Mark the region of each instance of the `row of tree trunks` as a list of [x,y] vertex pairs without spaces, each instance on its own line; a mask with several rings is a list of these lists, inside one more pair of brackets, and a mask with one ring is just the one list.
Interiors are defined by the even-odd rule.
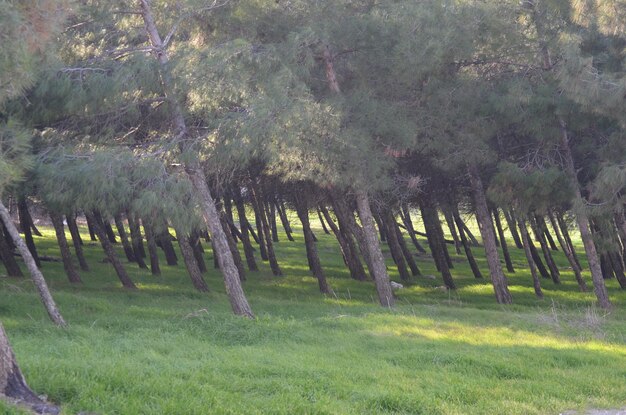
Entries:
[[436,207],[430,205],[430,201],[424,200],[420,202],[420,206],[422,213],[422,218],[426,231],[428,241],[435,264],[438,270],[441,274],[445,285],[448,289],[455,289],[456,287],[450,270],[452,263],[444,239],[443,232]]

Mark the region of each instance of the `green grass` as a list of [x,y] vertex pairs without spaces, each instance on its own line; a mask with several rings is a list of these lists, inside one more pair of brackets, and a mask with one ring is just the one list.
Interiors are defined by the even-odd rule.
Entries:
[[[594,293],[580,293],[563,254],[557,253],[563,282],[558,288],[550,280],[542,280],[545,300],[536,300],[522,250],[512,249],[518,272],[509,276],[514,306],[497,306],[488,280],[476,281],[461,256],[452,271],[459,287],[453,294],[441,290],[442,281],[419,278],[398,293],[398,307],[388,311],[377,306],[373,283],[352,281],[343,265],[335,239],[318,231],[320,256],[336,296],[327,298],[318,293],[316,281],[308,274],[301,234],[293,244],[282,238],[276,252],[286,277],[271,277],[267,263],[259,273],[250,273],[244,287],[257,318],[251,321],[232,316],[219,273],[212,269],[205,277],[212,291],[208,295],[195,292],[182,266],[172,268],[162,264],[163,275],[156,278],[130,264],[127,268],[140,289],[133,293],[122,289],[98,246],[89,243],[86,249],[92,272],[82,274],[84,285],[75,288],[67,282],[60,263],[45,263],[42,270],[70,327],[64,331],[51,326],[28,279],[0,277],[0,317],[11,339],[18,360],[31,387],[62,405],[64,413],[89,412],[101,414],[405,414],[554,414],[571,409],[623,407],[626,403],[626,296],[613,280],[607,282],[615,308],[608,314],[593,307]],[[51,229],[44,229],[44,237],[36,240],[42,254],[59,256]],[[424,273],[436,275],[431,259],[420,256],[419,265]],[[482,252],[476,248],[483,274],[488,275]],[[0,403],[0,413],[21,413]],[[397,272],[390,266],[391,277],[398,282]]]

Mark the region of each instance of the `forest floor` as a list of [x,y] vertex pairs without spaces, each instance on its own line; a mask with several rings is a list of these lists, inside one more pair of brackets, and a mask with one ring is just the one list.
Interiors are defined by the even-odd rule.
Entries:
[[[102,262],[103,251],[84,235],[91,272],[82,272],[83,286],[70,286],[59,263],[44,262],[42,270],[70,327],[58,330],[49,322],[29,280],[0,276],[0,317],[13,344],[18,361],[31,387],[62,406],[63,413],[128,414],[554,414],[624,407],[626,400],[626,295],[613,279],[607,282],[614,307],[609,313],[593,307],[594,293],[580,293],[564,255],[556,253],[563,283],[559,286],[543,278],[544,300],[536,300],[522,250],[511,248],[518,273],[508,274],[514,305],[497,306],[489,280],[475,280],[463,257],[453,255],[456,292],[446,292],[440,279],[417,277],[398,292],[398,306],[391,310],[378,307],[373,283],[350,280],[334,238],[317,229],[321,259],[335,296],[321,296],[315,279],[308,274],[302,236],[296,233],[296,242],[288,242],[282,234],[276,250],[285,277],[272,277],[267,263],[259,273],[249,273],[244,287],[257,318],[249,321],[232,315],[219,272],[211,268],[205,277],[212,291],[207,294],[195,292],[182,265],[171,267],[162,264],[162,275],[157,278],[129,263],[127,268],[140,289],[130,292],[121,287],[110,265]],[[44,236],[36,239],[41,255],[60,256],[51,229],[42,228]],[[438,275],[431,259],[423,256],[418,261],[424,275]],[[488,275],[482,249],[474,249],[484,274]],[[16,414],[21,412],[0,403],[0,413]],[[400,281],[390,259],[389,269],[394,281]],[[206,250],[207,263],[212,266],[211,251]]]

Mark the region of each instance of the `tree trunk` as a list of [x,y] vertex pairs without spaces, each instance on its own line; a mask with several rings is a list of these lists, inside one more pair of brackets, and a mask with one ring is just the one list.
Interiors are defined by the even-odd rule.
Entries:
[[482,279],[483,277],[481,272],[472,253],[470,244],[465,234],[463,227],[463,222],[460,216],[457,205],[455,204],[452,209],[453,217],[458,229],[460,238],[464,248],[465,253],[473,273],[474,277],[478,279]]
[[292,235],[292,229],[289,222],[284,206],[280,202],[276,201],[276,206],[281,223],[289,241],[294,242],[294,239]]
[[144,219],[142,221],[147,244],[150,261],[151,275],[161,275],[158,256],[158,251],[152,223]]
[[234,199],[239,219],[241,231],[241,238],[243,245],[247,266],[250,271],[258,271],[258,267],[254,255],[254,249],[251,243],[249,233],[249,223],[245,214],[245,207],[242,200],[239,187],[236,187],[234,195]]
[[358,256],[357,249],[351,236],[344,233],[334,222],[330,216],[330,214],[325,206],[321,206],[320,209],[326,221],[338,240],[344,261],[350,272],[352,278],[361,281],[365,281],[367,278],[364,268]]
[[65,326],[66,324],[57,307],[51,295],[46,282],[43,276],[37,266],[34,259],[25,243],[21,238],[18,231],[15,226],[9,213],[4,205],[0,200],[0,219],[3,223],[8,233],[24,261],[39,294],[41,300],[49,316],[54,323],[59,326]]
[[626,289],[626,276],[624,272],[623,260],[618,252],[611,252],[607,254],[612,265],[616,279],[617,279],[621,289]]
[[262,196],[257,185],[251,181],[250,191],[251,189],[251,199],[255,207],[255,211],[258,211],[259,218],[267,251],[267,257],[274,276],[281,276],[282,272],[277,261],[273,247],[273,242],[271,236],[270,228],[265,214],[265,210],[263,207]]
[[[242,289],[238,273],[231,254],[225,234],[221,226],[219,215],[212,197],[203,172],[199,164],[195,163],[186,163],[185,168],[196,192],[199,196],[204,219],[212,236],[212,242],[219,252],[220,268],[223,274],[226,289],[234,314],[252,318],[254,316]],[[164,91],[170,102],[172,108],[174,125],[177,131],[176,138],[182,138],[188,133],[183,113],[179,103],[175,100],[174,95],[170,90],[169,75],[167,71],[168,57],[157,29],[150,6],[149,0],[139,0],[142,17],[152,45],[158,51],[155,55],[161,67],[161,79]]]
[[394,307],[395,300],[386,268],[383,255],[377,238],[373,215],[372,215],[367,194],[363,190],[358,190],[356,194],[357,209],[363,226],[363,231],[365,239],[365,246],[368,251],[372,267],[370,273],[374,279],[379,299],[380,304],[385,307]]
[[554,217],[554,215],[551,211],[548,215],[550,222],[561,247],[569,262],[575,275],[575,277],[581,291],[586,293],[587,289],[586,283],[582,277],[581,269],[573,256],[569,246],[559,231],[559,228]]
[[108,239],[112,244],[116,244],[117,242],[116,236],[113,230],[109,219],[107,217],[106,220],[103,216],[102,224]]
[[107,237],[104,227],[103,219],[99,212],[95,211],[91,214],[86,215],[92,223],[93,230],[96,234],[109,261],[113,266],[118,277],[124,287],[128,289],[136,289],[135,285],[126,272],[125,268],[120,261],[110,241]]
[[513,302],[508,288],[507,280],[503,273],[494,236],[495,235],[491,218],[489,212],[483,184],[476,166],[470,165],[468,169],[472,191],[475,200],[476,216],[483,241],[484,247],[492,281],[497,302],[501,304],[509,304]]
[[413,244],[419,253],[426,253],[426,251],[417,240],[416,234],[410,214],[409,209],[405,206],[401,206],[400,216],[403,222],[405,228],[409,234]]
[[7,234],[5,235],[3,230],[4,226],[0,226],[0,257],[9,277],[23,277],[23,274],[15,258],[13,251],[7,242],[7,240],[10,236]]
[[71,283],[82,283],[81,279],[74,265],[65,234],[62,216],[55,212],[50,212],[51,221],[55,231],[65,272],[68,278]]
[[503,209],[503,212],[510,232],[515,244],[516,248],[520,249],[524,249],[524,246],[520,238],[520,236],[517,230],[517,226],[513,217],[512,214],[505,209]]
[[208,292],[209,290],[207,285],[198,266],[193,250],[188,237],[177,229],[176,230],[176,236],[188,273],[195,288],[201,292]]
[[255,197],[251,194],[250,199],[254,211],[255,217],[255,223],[257,230],[258,238],[254,238],[259,245],[259,248],[262,261],[267,261],[269,260],[266,243],[266,240],[260,208]]
[[560,274],[552,257],[549,248],[545,239],[543,231],[537,222],[536,217],[531,217],[529,220],[535,236],[539,242],[547,265],[550,271],[551,278],[555,284],[560,284]]
[[422,218],[427,231],[427,235],[430,235],[431,242],[430,242],[434,257],[439,266],[439,270],[442,276],[445,286],[449,289],[456,289],[456,287],[450,271],[449,262],[449,257],[446,257],[447,249],[444,239],[443,232],[437,211],[435,207],[431,205],[427,200],[422,205]]
[[523,246],[526,257],[531,273],[535,293],[538,298],[543,298],[543,293],[541,287],[540,280],[538,276],[530,246],[532,242],[529,237],[525,222],[521,217],[518,217],[518,223],[522,239]]
[[317,208],[317,212],[320,223],[325,234],[330,234],[330,232],[322,216],[322,214],[319,208]]
[[27,201],[24,197],[20,197],[17,204],[18,208],[20,222],[20,226],[24,234],[24,238],[27,246],[31,254],[34,259],[36,266],[40,268],[41,264],[34,241],[31,230],[30,215],[28,211]]
[[228,224],[226,223],[227,219],[225,213],[220,211],[220,219],[228,244],[233,260],[238,271],[239,277],[241,281],[245,281],[246,277],[245,270],[242,259],[235,240],[232,236],[228,231]]
[[42,414],[59,414],[61,409],[40,399],[38,395],[30,389],[26,382],[16,361],[15,356],[8,340],[8,338],[1,323],[0,324],[0,397],[6,399],[11,403],[25,406],[35,413]]
[[457,255],[461,255],[461,243],[458,235],[456,229],[452,215],[449,208],[446,207],[443,211],[446,222],[450,232],[453,238],[455,247],[455,251]]
[[462,221],[463,229],[469,239],[474,247],[480,247],[480,244],[469,228],[465,222],[466,221]]
[[601,271],[598,256],[589,225],[589,220],[584,208],[584,203],[580,189],[576,171],[574,165],[573,159],[569,145],[569,139],[567,131],[567,127],[564,120],[560,119],[561,129],[561,147],[566,166],[566,170],[575,192],[574,204],[577,208],[576,217],[580,233],[586,252],[594,286],[594,290],[600,307],[605,308],[610,308],[611,304]]
[[315,241],[314,241],[310,225],[309,214],[306,203],[300,196],[296,195],[295,199],[296,211],[302,225],[307,255],[312,273],[317,278],[320,291],[325,294],[330,294],[331,290],[326,279],[324,272],[321,265]]
[[558,251],[558,249],[546,223],[544,218],[542,216],[538,215],[535,217],[540,228],[543,232],[544,237],[549,245],[551,250],[554,251]]
[[383,242],[387,242],[387,236],[386,232],[385,227],[382,223],[382,221],[379,216],[378,214],[374,214],[374,216],[373,216],[379,232],[380,241]]
[[278,243],[279,239],[277,227],[275,205],[268,201],[264,202],[266,214],[268,218],[272,237],[272,241]]
[[531,237],[529,248],[530,248],[533,259],[542,278],[549,279],[552,277],[543,263],[533,242]]
[[178,263],[178,258],[175,250],[172,243],[172,237],[169,231],[169,225],[165,219],[161,219],[163,230],[158,233],[157,240],[157,246],[160,246],[163,251],[165,255],[167,266],[176,266]]
[[97,238],[94,231],[93,226],[93,225],[90,220],[88,215],[85,215],[88,228],[88,231],[90,236],[90,240],[93,241],[97,241]]
[[131,241],[131,245],[135,260],[140,268],[144,269],[148,268],[144,260],[145,256],[145,252],[140,228],[138,222],[134,216],[131,212],[127,211],[126,214],[129,226]]
[[389,225],[393,231],[401,249],[403,255],[410,269],[413,276],[418,276],[422,275],[420,270],[413,256],[407,246],[402,233],[392,213],[391,214]]
[[492,212],[494,217],[496,228],[497,229],[501,244],[501,246],[505,260],[506,267],[508,272],[513,273],[515,272],[510,255],[501,222],[499,210],[495,207]]
[[204,251],[200,239],[199,232],[194,231],[190,237],[190,242],[197,265],[201,273],[204,273],[208,271],[206,264],[204,260],[204,254],[203,256]]
[[121,214],[117,213],[114,217],[115,224],[122,243],[123,248],[126,257],[129,262],[136,262],[135,255],[124,226]]
[[567,225],[563,218],[562,213],[555,214],[559,227],[564,238],[567,243],[574,258],[578,266],[581,271],[583,270],[574,245],[569,234],[568,226]]
[[[225,214],[226,214],[228,221],[228,223],[233,223],[234,225],[234,218],[232,209],[232,205],[230,192],[226,192],[226,193],[223,197]],[[236,243],[239,236],[235,233],[235,229],[231,229],[231,234]]]
[[80,234],[79,229],[76,222],[76,215],[74,212],[70,211],[66,216],[67,221],[74,248],[79,264],[81,271],[89,271],[89,267],[84,256],[83,247],[83,243]]
[[384,213],[385,215],[379,215],[379,225],[386,236],[386,242],[389,247],[392,258],[399,272],[400,278],[404,281],[410,281],[410,276],[407,267],[406,262],[397,238],[395,236],[395,232],[393,233],[389,222],[394,220],[391,214]]

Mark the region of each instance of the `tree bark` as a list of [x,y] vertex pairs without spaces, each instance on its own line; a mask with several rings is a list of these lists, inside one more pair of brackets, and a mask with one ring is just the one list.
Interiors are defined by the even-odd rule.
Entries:
[[139,267],[143,269],[148,269],[147,265],[144,260],[145,256],[145,252],[140,227],[138,221],[131,212],[127,211],[126,214],[129,226],[131,241],[131,245],[134,257]]
[[438,268],[442,276],[445,286],[449,289],[456,289],[455,283],[452,277],[449,265],[450,261],[449,257],[446,257],[447,249],[443,236],[443,232],[437,211],[435,207],[431,205],[429,201],[423,201],[422,205],[422,218],[428,235],[430,235],[430,239],[431,249],[436,262],[439,266]]
[[66,217],[74,248],[79,264],[81,271],[89,271],[89,267],[84,255],[83,248],[83,243],[80,234],[79,229],[76,222],[76,216],[75,212],[71,211],[66,215]]
[[483,242],[492,282],[497,302],[501,304],[509,304],[513,302],[508,288],[507,280],[503,273],[494,237],[494,233],[493,224],[489,212],[483,184],[476,166],[470,165],[468,169],[472,191],[475,201],[476,215]]
[[193,284],[196,289],[201,292],[208,292],[209,289],[205,281],[199,268],[188,236],[176,229],[176,235],[183,259],[187,270]]
[[32,234],[31,228],[30,215],[28,211],[27,200],[22,196],[18,200],[17,204],[18,208],[20,222],[20,226],[24,234],[24,238],[27,246],[34,260],[37,267],[41,267],[41,264],[34,241]]
[[203,256],[204,251],[200,239],[199,232],[194,231],[190,237],[190,244],[193,250],[193,252],[196,262],[201,273],[204,273],[208,271],[206,264],[204,260],[204,254]]
[[7,239],[11,236],[5,235],[4,226],[0,226],[0,257],[9,277],[23,277],[23,273],[16,260],[13,251],[7,242]]
[[372,215],[367,194],[363,190],[358,190],[356,194],[357,209],[363,226],[363,231],[365,239],[365,246],[368,251],[372,267],[370,273],[374,279],[380,303],[383,307],[394,307],[395,300],[386,268],[383,255],[377,238],[373,215]]
[[90,236],[90,240],[93,241],[97,241],[97,238],[94,231],[93,226],[93,225],[90,220],[88,215],[85,215],[89,234]]
[[151,275],[160,275],[161,273],[159,264],[158,251],[156,243],[156,239],[153,230],[152,223],[144,219],[142,221],[146,238],[148,250],[150,261]]
[[247,266],[250,271],[258,271],[258,267],[254,255],[254,249],[250,240],[249,229],[250,225],[245,214],[245,207],[242,200],[239,187],[236,187],[234,194],[234,199],[239,219],[241,231],[241,238],[243,245]]
[[105,231],[107,237],[111,244],[116,244],[117,242],[116,236],[113,230],[109,219],[103,217],[102,220],[102,225]]
[[449,208],[445,207],[446,208],[442,208],[447,225],[453,238],[455,247],[455,251],[457,255],[461,255],[461,242],[457,233],[453,218]]
[[[254,318],[254,316],[243,291],[237,270],[230,251],[227,240],[221,225],[218,211],[199,163],[186,163],[185,169],[200,200],[204,219],[212,236],[212,241],[219,253],[220,268],[223,274],[226,289],[234,314]],[[168,57],[157,29],[150,6],[149,0],[139,0],[142,17],[152,45],[156,51],[155,55],[161,67],[161,79],[164,91],[172,107],[173,119],[177,131],[176,139],[184,137],[188,133],[182,109],[170,89],[169,75],[167,71]]]
[[393,231],[396,238],[398,242],[403,255],[410,269],[413,276],[418,276],[422,275],[420,270],[413,256],[407,246],[406,242],[400,229],[394,217],[393,212],[389,215],[391,216],[389,226]]
[[271,203],[266,200],[264,204],[265,208],[266,215],[268,219],[269,224],[272,237],[272,241],[278,243],[279,239],[277,227],[276,216],[275,204]]
[[579,268],[582,272],[583,268],[582,267],[569,233],[568,227],[563,217],[562,213],[555,214],[560,229],[563,236],[569,247],[574,259],[578,265]]
[[544,236],[543,230],[538,223],[536,216],[529,219],[529,220],[535,236],[539,242],[547,265],[550,271],[551,278],[555,284],[560,284],[560,274],[552,257],[548,246]]
[[321,206],[320,209],[326,221],[338,240],[344,261],[350,272],[351,278],[361,281],[366,281],[367,276],[358,255],[357,249],[351,236],[344,233],[334,222],[330,216],[330,214],[325,206]]
[[0,398],[5,398],[11,403],[25,406],[35,413],[42,414],[59,414],[61,409],[44,401],[34,392],[30,389],[25,380],[18,365],[4,329],[0,322]]
[[169,231],[169,226],[166,220],[162,218],[162,226],[164,229],[159,232],[157,238],[157,246],[160,246],[163,251],[165,255],[167,266],[176,266],[178,263],[178,258],[172,243],[172,237]]
[[50,212],[50,217],[55,231],[65,272],[68,278],[71,283],[83,283],[74,265],[65,234],[62,216],[55,212]]
[[498,208],[494,208],[492,212],[494,217],[496,227],[500,239],[500,243],[503,253],[505,260],[506,267],[508,272],[513,273],[515,272],[508,248],[501,222],[500,215]]
[[4,205],[0,200],[0,219],[3,223],[7,231],[18,251],[22,256],[28,270],[35,285],[41,300],[49,316],[54,323],[59,326],[65,326],[66,324],[57,307],[51,295],[46,282],[43,276],[37,266],[34,259],[25,243],[20,236],[18,231],[15,226],[9,213]]
[[[255,216],[255,223],[257,230],[258,238],[254,238],[259,245],[259,248],[262,261],[267,261],[269,260],[266,243],[265,233],[263,228],[263,224],[260,208],[255,197],[252,194],[250,197],[251,204],[253,208]],[[251,230],[253,232],[252,227]]]
[[483,278],[482,274],[472,253],[470,244],[465,234],[463,227],[463,222],[460,216],[457,205],[454,205],[452,209],[453,217],[458,229],[460,238],[463,245],[466,256],[470,265],[472,271],[475,278],[479,279]]
[[524,249],[524,246],[520,238],[515,221],[512,215],[507,209],[503,209],[503,212],[510,232],[514,241],[516,248],[520,249]]
[[386,241],[390,251],[393,260],[398,270],[400,277],[403,281],[410,281],[410,276],[407,267],[407,265],[398,240],[395,236],[395,232],[392,234],[392,229],[389,225],[389,220],[394,221],[393,217],[388,217],[393,215],[387,215],[385,212],[384,218],[382,214],[379,215],[379,226],[386,236]]
[[114,217],[115,224],[122,243],[123,249],[126,257],[129,262],[136,262],[136,260],[132,246],[128,238],[123,222],[121,214],[117,213]]
[[422,246],[417,239],[416,234],[410,214],[409,209],[405,206],[401,206],[400,216],[403,222],[405,228],[409,234],[413,244],[419,253],[426,253],[426,250]]
[[582,276],[581,270],[572,253],[568,244],[564,239],[560,232],[553,213],[551,211],[548,215],[550,222],[561,247],[569,262],[575,275],[575,277],[581,291],[585,292],[588,290],[585,282]]
[[306,203],[300,196],[296,195],[295,199],[296,211],[302,225],[307,255],[312,273],[317,279],[319,288],[321,293],[330,294],[331,290],[326,279],[319,257],[315,241],[313,239],[313,234],[310,227],[309,212]]
[[[261,193],[260,195],[259,187],[254,183],[252,178],[250,183],[251,197],[255,211],[258,211],[258,219],[260,222],[265,243],[266,250],[271,269],[274,276],[282,276],[282,272],[276,258],[273,246],[270,229],[265,213],[262,200],[263,200]],[[259,230],[259,237],[261,235]]]
[[245,281],[246,277],[245,270],[242,259],[235,240],[229,232],[228,234],[228,224],[226,223],[227,219],[224,213],[220,211],[220,219],[228,244],[231,253],[235,264],[238,271],[239,277],[241,281]]
[[294,239],[292,235],[292,229],[289,222],[284,206],[281,202],[276,201],[276,206],[281,223],[289,241],[294,242]]
[[110,241],[107,237],[102,216],[99,212],[95,211],[91,214],[87,214],[88,218],[92,222],[92,226],[110,263],[112,264],[119,279],[124,287],[128,289],[135,289],[137,288],[126,272],[125,268],[120,261]]
[[543,263],[533,242],[531,237],[529,248],[530,248],[533,259],[542,278],[548,279],[552,278],[549,272]]
[[543,298],[543,293],[541,287],[540,280],[538,276],[530,246],[532,242],[529,237],[525,222],[521,217],[518,217],[518,223],[522,239],[523,247],[526,257],[531,273],[535,293],[538,298]]

